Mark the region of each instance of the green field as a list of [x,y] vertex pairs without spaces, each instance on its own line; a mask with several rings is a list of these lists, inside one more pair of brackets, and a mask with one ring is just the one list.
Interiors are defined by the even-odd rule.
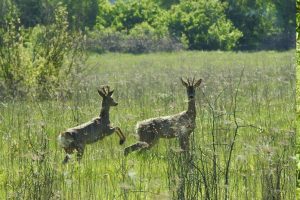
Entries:
[[[161,53],[142,55],[117,54],[91,55],[80,78],[80,83],[73,85],[73,98],[38,102],[31,100],[21,100],[0,102],[0,199],[186,199],[295,199],[296,180],[295,175],[295,81],[295,51],[281,52],[237,53],[231,52],[191,52]],[[178,113],[187,108],[186,92],[180,81],[180,76],[202,78],[204,82],[196,92],[197,127],[190,138],[191,146],[189,160],[180,152],[177,139],[162,140],[148,152],[130,154],[126,159],[123,155],[123,149],[136,141],[135,134],[135,124],[144,119]],[[75,155],[67,165],[61,165],[65,153],[57,146],[56,138],[60,132],[91,119],[99,114],[101,102],[96,89],[104,84],[108,84],[115,89],[114,99],[119,102],[119,106],[111,108],[111,122],[122,129],[127,137],[126,144],[119,146],[119,138],[115,134],[87,147],[81,163],[76,163]]]

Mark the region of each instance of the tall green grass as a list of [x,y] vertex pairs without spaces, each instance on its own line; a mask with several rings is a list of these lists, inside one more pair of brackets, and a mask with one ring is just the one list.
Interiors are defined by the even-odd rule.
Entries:
[[[162,53],[143,55],[117,54],[91,55],[84,72],[86,76],[72,89],[74,97],[70,100],[52,100],[40,102],[32,100],[0,102],[0,199],[220,199],[295,199],[295,113],[295,60],[293,51],[283,52],[236,53],[230,52],[190,52]],[[187,108],[186,92],[179,80],[180,76],[203,78],[202,88],[196,91],[197,127],[190,138],[191,148],[189,155],[181,154],[177,139],[161,140],[152,150],[141,153],[132,153],[126,159],[123,155],[124,147],[135,142],[135,125],[138,121],[152,117],[175,114]],[[65,153],[57,146],[56,139],[58,134],[68,128],[84,122],[99,114],[101,102],[95,89],[103,84],[108,84],[115,89],[114,98],[120,105],[111,109],[111,120],[113,124],[119,126],[128,137],[124,146],[118,144],[119,139],[115,134],[87,147],[81,163],[77,163],[74,158],[68,165],[61,165]]]

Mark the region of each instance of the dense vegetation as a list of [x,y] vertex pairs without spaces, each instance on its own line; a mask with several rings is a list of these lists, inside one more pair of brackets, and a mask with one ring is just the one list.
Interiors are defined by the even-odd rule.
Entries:
[[297,50],[297,66],[296,71],[297,77],[296,98],[296,107],[297,127],[298,132],[297,141],[297,146],[296,150],[297,156],[297,194],[299,199],[300,197],[300,144],[299,146],[300,139],[299,135],[300,121],[300,78],[299,80],[300,74],[300,36],[299,38],[300,30],[300,0],[297,0],[297,11],[296,20],[297,24],[296,29],[297,44],[296,42],[297,47],[296,52]]
[[0,96],[23,96],[31,93],[41,98],[55,98],[72,94],[67,87],[77,81],[79,72],[83,70],[86,50],[97,52],[119,52],[142,53],[160,51],[175,51],[183,49],[198,50],[210,50],[273,49],[282,50],[294,47],[295,7],[294,2],[290,0],[284,2],[272,0],[223,1],[219,0],[184,0],[180,1],[164,0],[119,0],[112,3],[107,0],[86,0],[82,1],[56,0],[2,0],[0,6]]
[[[141,55],[115,54],[92,55],[87,62],[88,70],[79,85],[73,85],[72,90],[75,94],[71,99],[63,101],[59,100],[37,101],[33,100],[0,102],[0,114],[0,199],[162,199],[278,199],[295,200],[295,164],[294,153],[295,143],[294,120],[295,78],[294,51],[280,53],[270,52],[249,53],[215,52],[184,52]],[[187,108],[185,88],[181,85],[179,77],[193,76],[204,78],[203,85],[196,91],[197,127],[191,138],[191,156],[189,160],[184,159],[176,139],[162,140],[150,151],[142,153],[133,153],[125,158],[123,154],[124,147],[136,142],[134,127],[137,121],[153,117],[178,113]],[[98,115],[101,103],[96,90],[102,84],[108,84],[115,89],[114,98],[120,105],[111,109],[111,120],[114,125],[120,126],[127,137],[126,145],[120,146],[118,136],[114,134],[97,143],[87,146],[82,162],[78,164],[74,156],[68,165],[61,165],[64,155],[63,150],[57,146],[56,138],[59,133],[67,128],[86,121]]]
[[189,49],[266,49],[288,49],[294,47],[295,41],[294,37],[295,31],[295,2],[292,0],[283,1],[271,0],[213,0],[209,1],[201,0],[143,0],[139,1],[135,0],[119,0],[114,2],[106,0],[78,0],[74,1],[66,0],[4,0],[1,4],[1,17],[5,15],[9,4],[13,3],[18,7],[21,24],[27,27],[33,27],[39,24],[45,25],[49,23],[49,18],[57,6],[58,2],[62,2],[66,7],[69,14],[68,21],[72,28],[84,30],[89,29],[97,32],[93,34],[99,41],[105,36],[105,32],[113,33],[118,37],[129,40],[135,37],[136,29],[140,30],[138,34],[141,39],[144,37],[152,37],[151,43],[159,39],[166,38],[182,43]]
[[84,35],[78,31],[68,31],[69,25],[67,18],[68,14],[65,7],[59,4],[53,12],[53,16],[49,18],[49,22],[48,26],[38,25],[29,29],[23,27],[18,17],[18,11],[14,4],[8,4],[8,12],[4,17],[3,25],[0,29],[0,96],[20,97],[28,95],[35,95],[35,97],[44,98],[55,97],[66,94],[66,89],[68,85],[73,84],[75,77],[81,64],[85,60]]
[[[1,0],[0,6],[0,199],[291,199],[295,199],[295,101],[295,51],[284,51],[295,47],[295,2],[291,0],[143,0]],[[186,108],[185,92],[179,81],[179,76],[195,76],[204,80],[201,89],[197,91],[197,127],[191,138],[191,150],[185,155],[178,149],[178,140],[163,140],[149,152],[132,154],[126,159],[123,155],[123,147],[119,146],[115,135],[88,147],[81,163],[73,162],[65,166],[61,165],[64,154],[55,141],[58,133],[69,127],[82,123],[99,114],[99,97],[95,91],[101,84],[108,84],[115,89],[114,97],[120,104],[111,110],[111,121],[122,128],[128,139],[125,146],[135,142],[134,129],[136,122],[147,118],[177,113]],[[266,49],[283,51],[243,52],[238,50],[262,50]],[[297,32],[299,32],[299,14],[297,14]],[[299,163],[299,148],[297,148],[297,160]],[[185,50],[210,50],[205,52]],[[296,111],[299,119],[299,104]],[[299,65],[299,48],[297,51]]]

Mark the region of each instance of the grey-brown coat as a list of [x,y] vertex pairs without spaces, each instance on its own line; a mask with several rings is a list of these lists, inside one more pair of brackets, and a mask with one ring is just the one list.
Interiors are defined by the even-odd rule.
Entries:
[[[103,98],[101,111],[100,116],[95,118],[90,121],[75,127],[69,129],[62,133],[58,137],[58,142],[60,146],[64,149],[67,155],[62,163],[67,163],[69,159],[69,154],[72,154],[76,149],[77,155],[78,160],[80,160],[84,152],[85,145],[93,143],[103,139],[105,137],[110,135],[115,132],[117,133],[120,138],[120,144],[123,144],[126,138],[119,127],[112,127],[110,123],[109,114],[109,110],[110,106],[116,106],[119,104],[114,101],[112,97],[113,91],[110,91],[108,85],[100,90],[98,90],[99,95]],[[108,90],[106,92],[105,88]]]
[[141,149],[150,148],[161,138],[173,138],[178,137],[180,143],[181,149],[185,150],[189,150],[189,135],[195,128],[196,109],[195,106],[195,88],[199,87],[203,79],[198,80],[194,85],[194,78],[192,82],[188,79],[186,83],[181,77],[182,84],[186,87],[188,99],[188,109],[178,114],[162,117],[153,118],[137,123],[136,130],[138,137],[138,142],[126,148],[125,149],[124,154],[125,156],[134,151]]

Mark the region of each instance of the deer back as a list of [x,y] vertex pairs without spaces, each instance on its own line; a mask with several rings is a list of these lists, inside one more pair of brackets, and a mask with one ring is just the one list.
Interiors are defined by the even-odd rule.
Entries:
[[103,138],[107,135],[111,134],[109,124],[105,123],[100,119],[102,118],[97,117],[90,121],[80,125],[67,130],[66,132],[72,133],[72,137],[73,136],[75,141],[82,143],[86,143],[87,144],[95,142]]
[[189,134],[194,128],[194,121],[185,113],[187,112],[183,112],[178,114],[170,116],[160,117],[156,118],[152,118],[141,122],[137,125],[137,132],[140,137],[142,137],[150,134],[154,134],[158,137],[165,138],[172,138],[182,134]]

